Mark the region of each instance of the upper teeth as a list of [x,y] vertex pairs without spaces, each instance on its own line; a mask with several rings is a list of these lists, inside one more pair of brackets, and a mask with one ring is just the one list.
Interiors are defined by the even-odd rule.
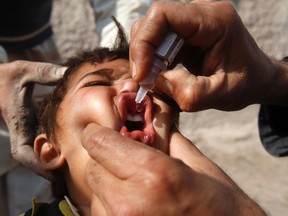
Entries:
[[127,116],[127,120],[132,121],[143,121],[143,117],[142,116],[138,114],[134,115],[128,114]]

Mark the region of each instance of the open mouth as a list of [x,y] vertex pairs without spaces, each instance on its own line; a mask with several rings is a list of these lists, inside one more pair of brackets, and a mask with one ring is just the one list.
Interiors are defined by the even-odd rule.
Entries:
[[142,113],[141,114],[137,114],[133,115],[129,113],[128,115],[127,113],[127,117],[125,123],[126,128],[127,126],[128,132],[133,132],[131,131],[138,130],[143,131],[144,125],[144,119]]
[[118,101],[118,109],[121,116],[123,125],[120,131],[121,134],[134,140],[139,141],[143,143],[148,145],[152,145],[154,139],[155,133],[152,123],[153,111],[153,107],[151,98],[147,95],[141,103],[142,104],[136,104],[135,99],[137,93],[124,93],[119,96]]

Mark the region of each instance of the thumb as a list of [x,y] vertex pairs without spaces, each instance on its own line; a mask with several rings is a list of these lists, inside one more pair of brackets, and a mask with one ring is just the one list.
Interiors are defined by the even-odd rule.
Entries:
[[220,99],[224,93],[226,80],[227,78],[225,73],[217,73],[208,77],[206,76],[196,76],[184,69],[176,69],[174,70],[166,71],[161,73],[157,78],[155,85],[156,89],[164,93],[175,100],[179,106],[182,111],[192,112],[193,111],[198,111],[211,108],[215,108]]

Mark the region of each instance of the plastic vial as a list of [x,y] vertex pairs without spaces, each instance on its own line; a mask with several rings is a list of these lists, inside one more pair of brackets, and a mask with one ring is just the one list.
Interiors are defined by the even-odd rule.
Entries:
[[162,42],[156,50],[155,54],[155,58],[152,64],[152,66],[147,76],[139,83],[140,87],[137,93],[136,98],[135,100],[137,104],[140,104],[146,95],[148,91],[152,89],[154,86],[155,80],[158,74],[162,71],[166,70],[168,66],[172,63],[182,46],[184,42],[183,40],[174,33],[170,31],[166,36]]

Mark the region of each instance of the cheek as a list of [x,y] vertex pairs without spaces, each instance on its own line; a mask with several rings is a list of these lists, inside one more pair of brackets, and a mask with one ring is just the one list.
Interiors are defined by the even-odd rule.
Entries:
[[87,163],[90,158],[90,156],[89,155],[80,142],[80,143],[75,144],[73,148],[68,148],[71,149],[65,152],[65,157],[70,170],[73,170],[73,173],[78,174],[76,173],[80,174],[80,173],[84,175],[84,171],[83,168],[86,167]]
[[89,160],[91,159],[86,150],[82,147],[81,143],[78,143],[78,147],[75,147],[69,151],[65,152],[65,157],[69,172],[69,177],[72,187],[74,191],[81,191],[81,194],[85,196],[83,197],[88,197],[91,192],[86,180],[87,178],[87,168],[89,168],[88,163]]
[[112,91],[108,90],[97,90],[99,91],[92,90],[82,91],[82,94],[73,95],[70,99],[68,96],[62,105],[62,114],[63,123],[68,126],[71,130],[77,131],[81,131],[90,123],[96,123],[102,126],[108,127],[114,129],[118,129],[119,125],[119,115],[117,110],[114,105]]
[[79,102],[75,102],[73,103],[71,109],[70,107],[71,113],[70,112],[72,118],[73,117],[77,124],[84,125],[82,124],[86,125],[87,123],[94,122],[99,123],[104,120],[101,120],[106,117],[107,113],[109,113],[109,110],[111,106],[109,103],[109,99],[108,101],[107,98],[99,96],[93,96],[89,95],[87,96],[83,96]]

